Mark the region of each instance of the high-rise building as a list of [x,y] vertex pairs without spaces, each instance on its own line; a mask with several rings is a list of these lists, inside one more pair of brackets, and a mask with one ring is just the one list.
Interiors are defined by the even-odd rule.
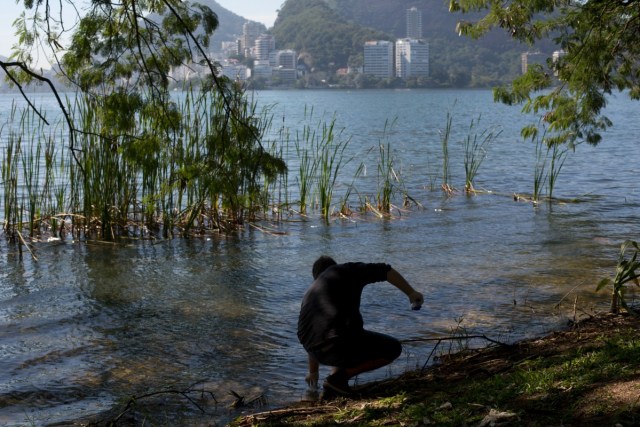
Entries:
[[418,39],[418,40],[423,38],[422,17],[422,12],[415,7],[412,7],[406,11],[406,35],[408,39]]
[[276,66],[285,69],[291,69],[295,70],[297,63],[296,52],[293,50],[281,50],[277,51],[276,58]]
[[260,79],[271,80],[273,76],[273,67],[271,67],[268,60],[256,60],[253,65],[252,78],[256,79]]
[[395,47],[395,76],[405,79],[411,77],[429,77],[429,44],[422,40],[410,39],[401,39],[396,42]]
[[255,59],[262,60],[269,60],[269,53],[275,49],[275,40],[273,36],[266,34],[262,34],[256,39],[255,44],[254,55]]
[[546,68],[547,55],[541,53],[536,51],[537,52],[525,52],[521,54],[521,70],[522,74],[525,74],[530,66],[535,65],[541,65]]
[[254,48],[257,38],[261,35],[262,27],[260,23],[248,21],[243,25],[243,34],[241,40],[242,53],[249,58],[252,54],[251,50]]
[[557,67],[558,65],[562,59],[562,58],[566,56],[566,51],[562,50],[557,50],[553,52],[552,57],[552,61],[554,69],[554,76],[558,78],[558,74]]
[[381,78],[390,78],[394,76],[394,44],[389,41],[367,41],[364,46],[364,73]]

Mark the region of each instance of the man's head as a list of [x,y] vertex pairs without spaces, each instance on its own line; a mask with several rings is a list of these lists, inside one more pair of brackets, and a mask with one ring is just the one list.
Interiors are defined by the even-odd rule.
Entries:
[[337,264],[334,259],[325,255],[321,255],[314,263],[312,269],[313,278],[314,280],[325,270],[329,267]]

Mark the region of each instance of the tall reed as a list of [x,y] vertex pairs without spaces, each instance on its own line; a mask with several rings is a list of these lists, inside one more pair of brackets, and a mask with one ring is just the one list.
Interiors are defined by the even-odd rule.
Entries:
[[3,207],[4,219],[3,230],[13,238],[20,221],[20,215],[18,205],[18,173],[16,152],[19,152],[20,146],[20,139],[15,137],[13,133],[10,133],[3,151],[2,166],[3,202]]
[[335,130],[336,117],[334,116],[328,124],[323,124],[322,129],[322,135],[316,139],[316,143],[315,147],[318,154],[318,165],[317,188],[318,195],[321,213],[326,223],[330,222],[331,206],[336,181],[343,166],[351,160],[344,158],[344,152],[350,140],[348,139],[342,139],[342,132]]
[[552,140],[545,138],[546,130],[540,138],[537,131],[528,131],[536,145],[535,154],[536,152],[536,160],[534,174],[534,185],[533,198],[534,202],[538,202],[540,198],[542,188],[547,182],[547,199],[552,201],[554,189],[563,166],[568,152],[567,148],[556,143]]
[[378,210],[384,213],[389,213],[391,210],[392,199],[396,191],[398,185],[401,185],[401,181],[395,169],[395,160],[392,154],[391,145],[387,135],[395,123],[395,119],[392,123],[385,122],[383,134],[387,146],[381,141],[379,145],[378,174],[378,185],[377,202]]
[[540,197],[542,189],[547,178],[546,173],[546,153],[549,151],[543,150],[544,145],[543,138],[535,138],[535,159],[534,174],[533,201],[537,203]]
[[464,147],[465,186],[465,193],[475,192],[474,180],[481,165],[486,157],[488,146],[496,140],[502,131],[500,130],[496,131],[492,129],[486,129],[478,134],[476,128],[480,125],[481,115],[475,120],[471,120],[468,133],[463,143]]
[[454,192],[453,188],[450,184],[451,177],[449,165],[449,143],[451,135],[452,126],[452,122],[453,118],[449,110],[446,116],[445,129],[441,133],[441,143],[443,159],[442,160],[442,188],[446,193],[450,194]]
[[[361,162],[355,172],[351,183],[347,187],[345,193],[344,193],[340,203],[340,213],[344,216],[352,216],[353,212],[350,206],[349,200],[350,200],[352,192],[358,193],[355,185],[355,181],[363,174],[366,169],[364,162]],[[361,200],[360,201],[361,206],[366,204]]]
[[[307,214],[307,205],[312,194],[314,181],[318,168],[319,160],[316,154],[313,150],[317,150],[320,145],[316,139],[317,135],[317,129],[312,127],[306,122],[301,131],[296,131],[296,136],[294,144],[297,157],[299,163],[298,170],[298,174],[296,180],[298,185],[299,205],[299,210],[302,215]],[[308,113],[305,107],[305,117],[313,117],[313,109]]]
[[[45,142],[43,127],[43,122],[37,119],[36,113],[31,109],[18,111],[14,103],[10,115],[10,122],[19,124],[17,129],[10,127],[4,135],[6,135],[2,168],[2,179],[4,186],[4,192],[3,202],[5,218],[4,229],[14,235],[21,234],[22,224],[26,225],[29,236],[33,237],[37,232],[44,216],[48,214],[47,194],[48,184],[52,178],[52,160],[47,160],[45,165],[41,164],[45,158],[50,159],[52,147],[50,142]],[[41,177],[43,171],[46,176],[44,188]]]
[[559,143],[553,143],[551,147],[548,147],[548,150],[551,151],[551,158],[549,167],[548,182],[548,195],[549,199],[553,199],[553,193],[557,180],[565,161],[568,150],[567,148],[559,146]]

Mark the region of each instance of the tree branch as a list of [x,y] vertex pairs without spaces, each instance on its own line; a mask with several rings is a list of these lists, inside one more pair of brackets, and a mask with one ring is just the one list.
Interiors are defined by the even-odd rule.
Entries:
[[22,62],[10,62],[0,61],[0,67],[4,70],[8,77],[17,87],[28,104],[45,123],[49,125],[48,121],[45,118],[31,101],[25,92],[23,87],[10,70],[10,68],[18,68],[31,77],[48,85],[54,95],[61,110],[62,110],[63,116],[69,128],[70,147],[69,147],[76,162],[84,174],[84,170],[77,157],[76,156],[76,149],[74,145],[76,129],[74,125],[71,117],[64,104],[59,93],[50,79],[34,72]]

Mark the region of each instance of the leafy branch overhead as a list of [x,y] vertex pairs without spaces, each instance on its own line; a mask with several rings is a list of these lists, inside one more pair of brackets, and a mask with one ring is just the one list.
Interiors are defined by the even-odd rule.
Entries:
[[24,0],[25,12],[13,23],[19,40],[12,55],[13,62],[2,63],[10,81],[17,84],[30,83],[36,76],[34,71],[41,56],[45,56],[71,87],[88,95],[102,98],[106,104],[117,104],[121,107],[110,111],[110,127],[117,133],[126,134],[132,125],[132,118],[143,109],[156,109],[167,129],[177,126],[176,117],[167,96],[171,67],[194,64],[198,58],[209,71],[212,79],[209,88],[223,91],[223,84],[216,75],[216,68],[205,53],[211,35],[219,25],[216,14],[208,7],[175,0],[128,0],[120,1],[92,0],[84,2],[68,0]]
[[201,48],[208,47],[210,37],[218,25],[217,15],[206,6],[175,0],[126,0],[117,2],[102,0],[78,1],[24,0],[25,12],[14,22],[19,42],[14,48],[13,58],[33,67],[35,59],[33,55],[42,52],[50,55],[49,60],[82,89],[86,90],[101,84],[112,84],[125,78],[131,86],[142,84],[165,85],[170,67],[189,63]]
[[[23,0],[24,13],[13,23],[19,39],[11,59],[0,64],[10,82],[17,86],[40,124],[49,124],[23,88],[30,82],[47,83],[56,97],[67,135],[61,136],[73,158],[73,164],[64,163],[64,152],[57,156],[70,196],[58,192],[58,211],[74,213],[62,215],[62,230],[69,223],[83,227],[111,239],[130,232],[130,220],[161,229],[165,237],[176,232],[186,234],[194,228],[232,229],[258,213],[266,196],[265,187],[287,170],[284,161],[261,146],[270,121],[258,113],[240,86],[218,74],[217,66],[207,54],[211,36],[218,26],[218,17],[208,6],[177,0]],[[189,86],[183,81],[172,81],[172,69],[178,66],[197,68],[203,77]],[[43,55],[71,91],[67,98],[39,68]],[[9,214],[5,229],[18,231],[23,213],[19,206],[19,197],[6,204]],[[37,208],[31,207],[31,234],[35,233]],[[170,91],[173,83],[184,84],[182,93]],[[20,173],[14,168],[7,168],[14,178]]]
[[[529,67],[527,73],[515,79],[510,86],[495,88],[494,93],[495,99],[507,104],[522,104],[525,112],[541,113],[543,125],[549,130],[546,141],[548,145],[563,143],[573,144],[584,141],[595,145],[601,141],[601,133],[613,123],[602,114],[607,101],[607,96],[615,91],[623,91],[634,100],[640,99],[640,47],[637,37],[640,32],[640,0],[613,0],[609,1],[587,0],[516,0],[505,3],[488,0],[450,0],[450,11],[464,13],[485,12],[481,18],[474,21],[460,21],[457,28],[461,35],[478,38],[495,28],[501,28],[515,39],[530,44],[543,39],[551,38],[561,50],[557,60],[547,59],[547,67],[537,66]],[[535,130],[530,127],[522,131],[525,137],[535,137]]]

